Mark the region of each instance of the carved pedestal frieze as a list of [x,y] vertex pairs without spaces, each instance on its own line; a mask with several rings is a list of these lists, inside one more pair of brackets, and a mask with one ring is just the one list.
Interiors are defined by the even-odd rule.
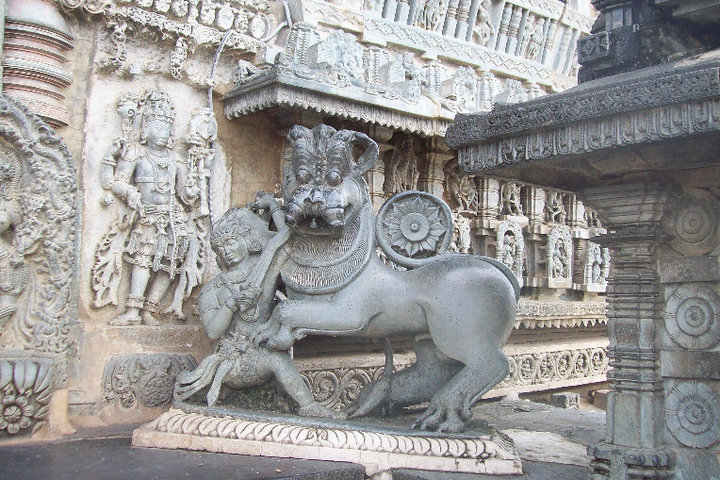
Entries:
[[5,353],[0,360],[0,437],[27,434],[34,432],[45,425],[49,413],[51,396],[54,386],[54,371],[53,360],[49,358],[36,358],[25,355],[12,357],[10,353]]
[[417,468],[446,472],[521,474],[522,467],[513,443],[507,436],[493,429],[488,433],[475,432],[450,436],[441,434],[431,435],[411,430],[384,430],[377,428],[369,430],[360,424],[354,425],[346,423],[315,421],[315,425],[296,423],[287,418],[223,417],[199,413],[188,413],[173,409],[133,433],[133,445],[172,448],[186,448],[236,454],[256,454],[259,448],[265,455],[323,460],[348,461],[363,465],[368,477],[389,475],[392,469]]
[[146,407],[161,407],[171,402],[177,374],[182,371],[191,371],[198,365],[190,354],[131,354],[114,356],[109,359],[104,368],[102,380],[102,400],[107,403],[117,401],[122,407],[130,408],[142,405]]

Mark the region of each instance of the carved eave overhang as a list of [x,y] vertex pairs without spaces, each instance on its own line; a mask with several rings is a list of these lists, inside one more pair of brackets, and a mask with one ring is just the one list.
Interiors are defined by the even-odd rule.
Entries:
[[292,111],[305,110],[319,113],[325,116],[335,117],[377,125],[429,137],[436,136],[444,136],[448,126],[452,123],[455,113],[438,105],[429,98],[424,96],[414,103],[397,98],[390,99],[379,94],[368,93],[364,87],[351,85],[336,86],[291,74],[284,74],[282,65],[273,67],[255,75],[228,93],[223,100],[225,116],[230,119],[242,117],[254,112],[267,110],[280,111]]
[[447,133],[446,140],[449,147],[457,150],[461,168],[468,174],[488,173],[507,175],[525,181],[573,189],[613,182],[672,179],[673,172],[701,168],[718,156],[707,153],[720,151],[720,51],[715,51],[693,58],[588,82],[566,92],[512,105],[497,105],[493,111],[485,114],[459,115]]

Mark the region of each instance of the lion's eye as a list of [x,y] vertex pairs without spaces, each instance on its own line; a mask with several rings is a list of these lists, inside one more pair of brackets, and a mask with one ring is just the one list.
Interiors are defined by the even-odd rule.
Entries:
[[340,185],[342,181],[342,178],[339,172],[335,170],[330,170],[326,175],[326,180],[328,184],[329,185],[334,187]]
[[299,168],[296,175],[297,179],[302,183],[307,183],[311,180],[312,176],[311,172],[308,170],[304,168]]

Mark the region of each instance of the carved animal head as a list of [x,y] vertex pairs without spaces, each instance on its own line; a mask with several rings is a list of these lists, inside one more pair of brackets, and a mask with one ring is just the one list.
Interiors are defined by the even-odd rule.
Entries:
[[[378,155],[378,145],[363,133],[347,130],[338,131],[328,125],[322,124],[312,129],[297,125],[291,128],[287,138],[291,146],[291,162],[285,169],[283,191],[286,210],[286,222],[291,228],[315,235],[339,235],[347,223],[358,213],[363,204],[369,201],[368,188],[362,176],[376,162]],[[356,145],[363,150],[356,160],[353,150]]]

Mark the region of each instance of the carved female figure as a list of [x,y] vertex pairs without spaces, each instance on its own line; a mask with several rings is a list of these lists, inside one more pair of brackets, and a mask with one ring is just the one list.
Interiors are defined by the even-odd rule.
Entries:
[[[258,332],[258,325],[264,324],[274,304],[277,278],[267,278],[256,286],[256,271],[262,263],[261,252],[273,236],[265,220],[248,208],[232,208],[213,227],[211,243],[222,272],[202,289],[199,298],[200,319],[210,339],[219,339],[216,352],[208,357],[192,372],[183,372],[177,376],[175,395],[180,400],[186,399],[210,384],[206,398],[209,406],[216,404],[222,384],[237,388],[260,385],[275,377],[285,390],[299,405],[299,413],[305,416],[345,418],[343,414],[330,410],[317,403],[297,370],[287,351],[270,350],[263,347],[257,347],[249,340]],[[252,207],[279,212],[280,208],[271,195],[261,192]],[[275,225],[284,226],[283,214],[274,214]]]
[[12,221],[12,215],[9,210],[0,205],[0,330],[5,325],[17,308],[16,303],[18,297],[24,289],[27,281],[27,266],[22,256],[18,254],[11,242],[4,236],[10,229]]

